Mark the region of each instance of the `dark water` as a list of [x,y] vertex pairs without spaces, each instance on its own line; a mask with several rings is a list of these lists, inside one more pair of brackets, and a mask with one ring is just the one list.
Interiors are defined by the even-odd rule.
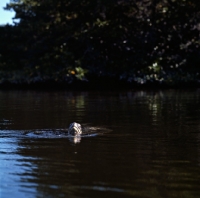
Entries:
[[[0,92],[0,198],[15,197],[25,198],[60,197],[114,197],[159,198],[200,198],[200,90],[195,91],[169,91],[147,92],[143,91],[133,92],[39,92],[24,92],[16,91]],[[50,135],[46,136],[29,136],[22,133],[28,130],[55,130],[67,128],[72,121],[113,130],[108,132],[81,138],[78,144],[67,136]]]

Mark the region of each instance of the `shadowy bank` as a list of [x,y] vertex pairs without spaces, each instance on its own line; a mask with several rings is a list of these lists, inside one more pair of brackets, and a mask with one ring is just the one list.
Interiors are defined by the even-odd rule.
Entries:
[[114,0],[88,1],[68,0],[48,1],[31,0],[29,1],[13,1],[7,4],[6,9],[15,11],[15,17],[19,22],[12,26],[8,25],[0,27],[0,88],[19,87],[45,87],[70,88],[112,89],[132,87],[172,87],[199,86],[200,60],[200,28],[199,24],[200,18],[199,12],[200,0],[187,1],[183,0],[161,0],[157,1],[151,0],[143,0],[139,1],[133,0]]

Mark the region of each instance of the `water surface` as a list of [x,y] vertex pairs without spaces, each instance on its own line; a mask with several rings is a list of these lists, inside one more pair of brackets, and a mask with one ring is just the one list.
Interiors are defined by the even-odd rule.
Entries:
[[[200,124],[200,101],[199,90],[191,91],[179,91],[170,90],[152,92],[148,91],[128,92],[45,92],[23,91],[0,91],[0,197],[39,197],[106,197],[169,198],[185,198],[200,197]],[[65,129],[73,121],[90,126],[106,128],[112,131],[82,138],[77,142],[65,135],[61,136],[57,135],[30,136],[23,133],[28,130],[54,130]]]

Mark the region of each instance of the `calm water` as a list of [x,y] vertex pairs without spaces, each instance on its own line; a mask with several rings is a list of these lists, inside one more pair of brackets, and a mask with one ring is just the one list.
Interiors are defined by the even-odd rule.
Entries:
[[[0,93],[0,198],[15,197],[25,198],[62,197],[114,197],[159,198],[200,198],[200,90],[194,91],[169,91],[147,92],[143,91],[133,92],[32,92],[9,91]],[[23,134],[24,131],[40,129],[51,130],[68,128],[69,123],[75,121],[89,125],[110,129],[113,131],[88,137],[81,138],[80,142],[76,143],[67,136],[30,136]]]

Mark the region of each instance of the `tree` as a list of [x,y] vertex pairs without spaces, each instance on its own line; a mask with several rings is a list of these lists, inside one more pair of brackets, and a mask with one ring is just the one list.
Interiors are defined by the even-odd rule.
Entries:
[[[7,52],[0,51],[5,63],[9,68],[14,69],[7,56],[15,56],[16,67],[22,69],[31,79],[44,80],[51,79],[63,81],[71,81],[75,77],[83,80],[85,76],[89,78],[92,76],[106,76],[115,77],[129,81],[136,81],[142,83],[149,81],[156,81],[161,82],[174,79],[183,80],[189,71],[192,74],[191,81],[199,70],[199,43],[199,1],[195,0],[191,1],[179,0],[112,0],[108,1],[104,0],[91,1],[87,0],[80,1],[76,0],[14,0],[7,4],[7,9],[13,9],[16,13],[15,19],[19,19],[21,21],[9,30],[12,42],[8,46],[5,43],[0,45],[7,48]],[[17,36],[13,36],[11,32],[17,32]],[[8,37],[4,35],[1,40]],[[8,39],[4,41],[9,43]]]

